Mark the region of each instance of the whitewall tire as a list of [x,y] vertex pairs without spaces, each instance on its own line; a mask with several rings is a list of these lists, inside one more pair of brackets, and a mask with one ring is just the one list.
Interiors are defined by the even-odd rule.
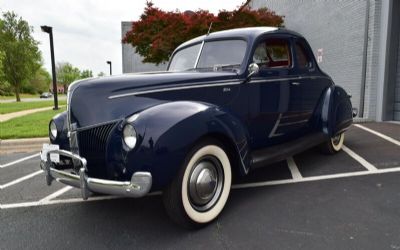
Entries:
[[333,137],[332,137],[327,141],[320,146],[321,151],[326,154],[334,154],[338,152],[342,149],[344,141],[344,133],[341,133],[337,135]]
[[195,146],[187,156],[185,161],[179,174],[164,192],[164,204],[167,212],[173,221],[183,226],[191,228],[201,226],[211,222],[221,213],[228,199],[231,187],[232,176],[231,163],[228,155],[218,141],[208,139]]

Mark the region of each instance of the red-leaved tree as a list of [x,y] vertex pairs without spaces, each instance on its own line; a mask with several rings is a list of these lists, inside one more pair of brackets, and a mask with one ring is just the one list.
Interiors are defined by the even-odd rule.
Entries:
[[192,38],[206,34],[212,22],[212,32],[235,28],[261,26],[269,26],[282,27],[284,22],[283,16],[278,15],[266,8],[251,10],[248,6],[248,1],[236,10],[232,11],[221,10],[217,16],[205,10],[179,12],[181,11],[164,11],[154,6],[152,2],[148,0],[144,12],[138,21],[133,22],[131,31],[127,32],[122,42],[131,44],[140,55],[144,57],[143,62],[155,63],[158,64],[167,61],[176,47],[182,43]]

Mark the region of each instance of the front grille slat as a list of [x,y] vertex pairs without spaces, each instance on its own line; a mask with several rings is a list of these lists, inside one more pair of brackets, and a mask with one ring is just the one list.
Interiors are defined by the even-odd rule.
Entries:
[[109,136],[112,130],[116,123],[111,123],[102,125],[92,128],[82,130],[78,132],[78,136],[79,150],[81,156],[87,159],[87,168],[90,176],[99,178],[103,178],[107,176],[106,163],[106,143]]

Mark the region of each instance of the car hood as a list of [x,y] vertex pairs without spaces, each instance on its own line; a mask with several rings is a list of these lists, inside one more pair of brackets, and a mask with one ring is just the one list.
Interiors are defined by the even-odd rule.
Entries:
[[148,95],[140,96],[135,96],[134,93],[150,91],[155,91],[159,89],[171,88],[175,88],[179,89],[180,86],[189,86],[201,84],[208,84],[218,81],[237,79],[237,74],[232,72],[154,72],[150,73],[128,74],[116,76],[93,78],[78,81],[72,84],[69,89],[69,110],[71,119],[71,123],[75,123],[78,128],[86,127],[109,122],[124,118],[131,114],[138,112],[152,106],[169,101],[162,98],[156,98]]

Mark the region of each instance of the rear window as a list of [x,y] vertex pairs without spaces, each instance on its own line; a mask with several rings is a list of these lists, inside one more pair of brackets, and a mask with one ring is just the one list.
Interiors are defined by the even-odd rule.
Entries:
[[312,66],[311,60],[303,45],[301,43],[297,42],[296,41],[295,48],[297,59],[297,63],[298,67],[302,69],[309,68]]
[[265,41],[262,41],[257,47],[254,53],[253,62],[257,63],[260,67],[273,68],[288,68],[291,64],[291,57],[290,53],[289,44],[287,40],[283,39],[269,39]]

